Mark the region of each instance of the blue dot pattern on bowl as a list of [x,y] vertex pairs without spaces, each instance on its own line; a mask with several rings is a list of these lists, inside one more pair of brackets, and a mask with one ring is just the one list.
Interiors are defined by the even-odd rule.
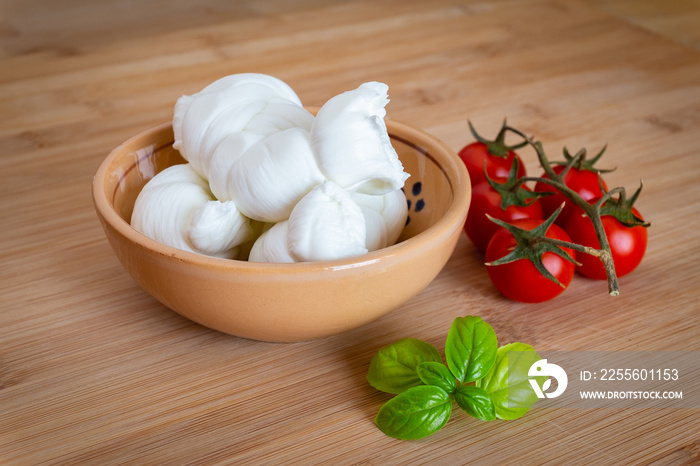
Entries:
[[[425,200],[420,197],[422,190],[422,183],[419,181],[413,184],[410,190],[411,197],[407,196],[407,205],[409,213],[406,220],[406,225],[410,224],[411,217],[411,213],[412,207],[414,213],[420,212],[425,206]],[[406,192],[404,188],[404,193]]]

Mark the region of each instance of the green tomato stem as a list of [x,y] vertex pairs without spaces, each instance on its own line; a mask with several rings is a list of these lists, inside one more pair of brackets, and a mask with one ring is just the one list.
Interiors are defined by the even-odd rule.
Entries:
[[547,242],[558,246],[567,248],[594,256],[601,260],[606,270],[606,274],[610,269],[613,273],[608,275],[608,282],[610,295],[615,296],[619,295],[619,287],[617,277],[614,268],[614,263],[611,254],[604,249],[599,249],[547,237],[542,237],[538,239],[543,242]]
[[573,243],[561,242],[546,237],[542,240],[570,248],[599,258],[605,267],[608,284],[608,291],[611,296],[619,296],[619,285],[608,239],[603,226],[600,212],[600,208],[605,201],[615,194],[625,197],[625,191],[623,187],[616,188],[604,194],[600,201],[595,204],[590,204],[575,191],[570,188],[564,183],[563,176],[554,171],[539,141],[535,141],[531,138],[526,138],[529,144],[533,147],[548,178],[538,177],[526,177],[520,178],[519,183],[534,182],[539,182],[547,184],[557,189],[568,199],[583,210],[590,219],[593,225],[600,245],[599,249],[582,246]]

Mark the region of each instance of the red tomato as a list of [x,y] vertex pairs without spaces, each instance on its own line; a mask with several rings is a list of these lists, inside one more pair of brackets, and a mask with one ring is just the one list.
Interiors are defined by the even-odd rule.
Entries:
[[[563,286],[552,281],[541,274],[529,259],[521,259],[505,264],[488,266],[487,270],[492,282],[501,293],[508,298],[517,301],[531,303],[543,302],[551,299],[562,293],[572,280],[575,268],[573,263],[552,252],[545,252],[542,257],[542,261],[545,267]],[[488,245],[485,258],[488,263],[508,255],[516,247],[516,241],[511,232],[502,228],[494,234]],[[554,223],[547,231],[546,236],[552,238],[570,242],[570,238],[564,230]],[[544,220],[530,219],[522,219],[511,223],[525,230],[531,230],[541,224]],[[573,257],[573,251],[567,248],[563,249]]]
[[[600,188],[598,173],[588,170],[579,169],[572,167],[567,173],[564,178],[564,183],[570,188],[578,193],[584,200],[589,201],[594,198],[601,197],[603,193]],[[555,192],[556,194],[545,196],[540,199],[542,204],[544,216],[549,217],[563,202],[567,203],[555,222],[557,225],[564,226],[577,206],[554,187],[542,182],[538,182],[533,191],[542,192]],[[565,166],[556,166],[552,169],[558,174],[564,170]],[[541,178],[549,178],[546,174],[542,174]],[[603,186],[607,191],[607,186],[603,180]]]
[[519,162],[518,177],[522,177],[526,175],[524,166],[518,155],[513,150],[508,150],[506,156],[500,156],[490,153],[486,144],[481,142],[475,142],[466,146],[459,152],[459,156],[465,164],[469,174],[472,187],[485,180],[484,171],[484,167],[486,164],[486,170],[490,179],[504,178],[508,177],[514,158],[518,158]]
[[[464,229],[466,233],[475,246],[481,253],[485,252],[489,241],[495,232],[502,228],[487,218],[486,214],[509,223],[519,219],[530,218],[543,219],[543,212],[539,200],[526,207],[512,205],[503,210],[501,206],[501,195],[486,180],[475,185],[472,191],[472,197]],[[523,189],[529,189],[523,185]]]
[[[612,215],[602,215],[601,219],[607,236],[615,266],[616,275],[620,277],[629,274],[640,264],[645,254],[647,243],[647,229],[643,226],[627,227]],[[565,229],[574,243],[599,249],[600,245],[592,223],[584,213],[575,213],[567,222]],[[575,267],[580,273],[588,277],[606,281],[607,277],[603,263],[596,257],[588,254],[576,252],[576,260],[583,265]],[[642,218],[637,209],[632,206],[632,211],[635,216]],[[597,197],[588,202],[593,203],[597,201]]]

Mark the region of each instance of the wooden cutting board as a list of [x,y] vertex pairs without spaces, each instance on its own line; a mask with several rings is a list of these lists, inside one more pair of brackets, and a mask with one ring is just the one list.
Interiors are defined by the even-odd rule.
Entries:
[[[582,1],[332,0],[162,3],[0,1],[0,212],[0,464],[290,464],[466,464],[686,464],[698,461],[700,418],[697,409],[549,409],[537,406],[518,421],[479,422],[457,411],[442,431],[427,439],[404,443],[384,436],[372,422],[388,395],[373,390],[365,380],[369,361],[379,348],[404,337],[420,338],[443,350],[447,330],[454,317],[477,314],[493,325],[501,343],[523,341],[542,351],[699,351],[698,273],[700,194],[700,52],[688,45],[628,22]],[[261,71],[289,82],[306,105],[317,106],[336,94],[373,79],[390,86],[389,117],[423,128],[457,150],[470,141],[467,118],[485,135],[494,135],[503,119],[542,140],[550,155],[585,147],[594,152],[609,144],[601,165],[618,168],[606,178],[609,184],[633,190],[645,180],[638,207],[650,222],[648,255],[638,270],[620,280],[621,296],[608,297],[605,284],[578,277],[562,296],[540,305],[507,301],[490,285],[482,259],[464,236],[444,270],[428,288],[400,309],[362,328],[322,340],[292,344],[259,343],[214,332],[177,316],[143,292],[121,268],[102,234],[90,198],[91,177],[108,151],[136,132],[170,119],[175,100],[227,74]],[[533,153],[524,153],[528,170],[539,172]],[[605,3],[613,14],[624,2]],[[669,9],[681,18],[692,13]]]

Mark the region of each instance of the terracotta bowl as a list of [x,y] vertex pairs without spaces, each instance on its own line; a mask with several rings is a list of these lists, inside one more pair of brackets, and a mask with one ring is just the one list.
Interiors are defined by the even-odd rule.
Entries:
[[110,245],[123,266],[139,285],[167,307],[200,324],[219,331],[250,339],[281,342],[309,340],[343,332],[366,324],[394,310],[415,296],[437,276],[454,250],[467,214],[471,193],[467,171],[455,153],[437,139],[415,128],[387,119],[387,126],[394,146],[407,172],[411,174],[404,188],[410,206],[408,222],[397,244],[363,256],[344,260],[288,264],[267,264],[214,258],[169,247],[152,240],[133,229],[129,223],[136,197],[146,182],[162,169],[185,162],[172,146],[173,138],[171,123],[160,125],[134,136],[112,151],[98,169],[93,182],[94,205]]

